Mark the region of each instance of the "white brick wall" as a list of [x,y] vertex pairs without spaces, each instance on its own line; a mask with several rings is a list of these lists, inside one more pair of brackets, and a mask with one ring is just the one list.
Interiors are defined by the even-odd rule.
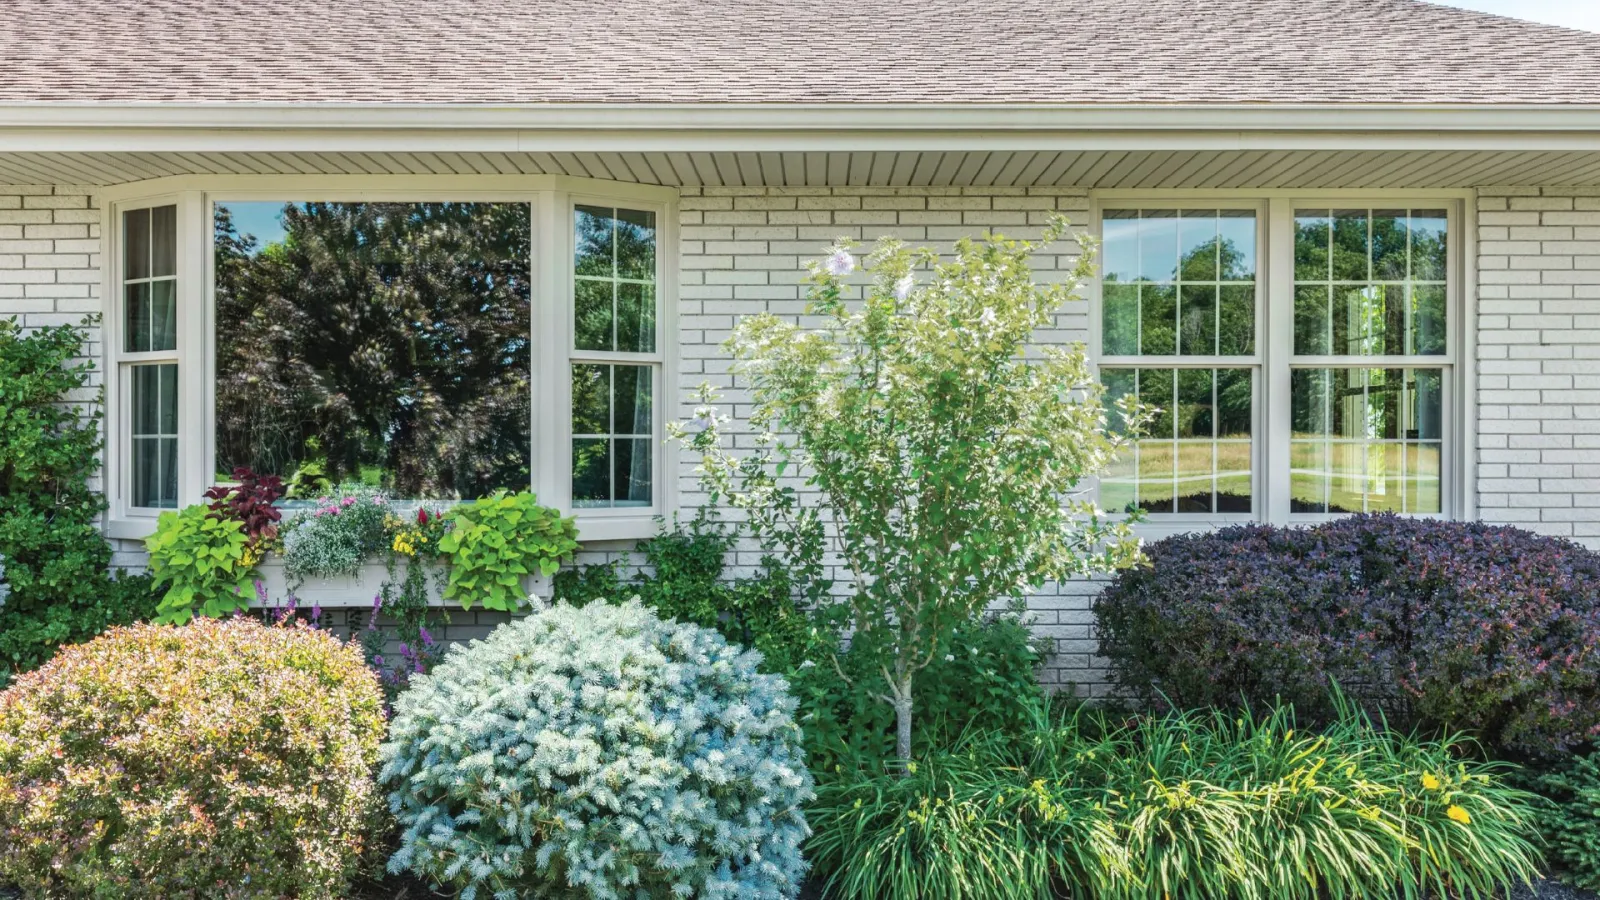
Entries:
[[1547,534],[1567,536],[1600,550],[1600,188],[1482,188],[1478,202],[1478,434],[1477,487],[1481,519],[1509,523]]

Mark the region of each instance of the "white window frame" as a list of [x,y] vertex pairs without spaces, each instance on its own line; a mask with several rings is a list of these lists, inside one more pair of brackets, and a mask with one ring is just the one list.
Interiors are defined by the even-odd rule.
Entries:
[[[1102,284],[1098,276],[1084,287],[1090,306],[1087,347],[1092,368],[1190,368],[1256,365],[1253,423],[1253,514],[1162,513],[1149,515],[1138,528],[1147,536],[1158,537],[1246,520],[1282,525],[1308,524],[1340,518],[1343,514],[1291,513],[1290,503],[1291,370],[1298,367],[1443,368],[1441,512],[1408,516],[1467,520],[1476,516],[1476,502],[1468,476],[1475,461],[1475,370],[1472,349],[1476,340],[1475,193],[1467,189],[1438,191],[1219,189],[1182,191],[1104,190],[1090,194],[1090,228],[1101,237],[1106,209],[1258,208],[1256,357],[1144,357],[1103,355]],[[1294,245],[1294,211],[1319,208],[1444,208],[1448,213],[1447,308],[1446,353],[1437,357],[1293,357]]]
[[[532,361],[530,376],[532,488],[544,503],[576,517],[581,541],[644,539],[656,533],[656,519],[676,512],[677,447],[664,439],[669,405],[677,383],[677,191],[672,188],[555,176],[180,176],[101,190],[105,342],[108,445],[106,481],[110,503],[106,531],[111,538],[140,539],[152,533],[161,510],[129,506],[131,380],[122,374],[127,364],[151,357],[175,358],[179,365],[178,506],[199,503],[215,472],[214,358],[216,342],[212,213],[215,203],[260,201],[333,202],[480,202],[527,203],[531,209]],[[571,502],[571,389],[573,270],[573,202],[653,211],[657,217],[656,354],[605,354],[646,358],[654,367],[653,428],[661,441],[652,457],[654,505],[648,508],[574,509]],[[131,355],[123,352],[121,218],[123,210],[170,204],[178,205],[177,352]]]

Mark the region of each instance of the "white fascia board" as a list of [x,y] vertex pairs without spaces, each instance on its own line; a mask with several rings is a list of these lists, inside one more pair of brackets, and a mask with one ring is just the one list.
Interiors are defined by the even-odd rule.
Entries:
[[557,104],[520,106],[380,104],[0,104],[0,150],[16,152],[248,152],[338,150],[553,152],[580,150],[683,151],[972,150],[1225,149],[1375,149],[1600,150],[1600,105],[1310,105],[1264,104],[1167,105],[735,104]]

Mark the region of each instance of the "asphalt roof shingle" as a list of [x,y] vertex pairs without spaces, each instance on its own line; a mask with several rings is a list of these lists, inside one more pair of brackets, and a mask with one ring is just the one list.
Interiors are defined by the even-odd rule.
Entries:
[[772,0],[271,0],[0,0],[0,102],[259,102],[532,104],[562,102],[1018,103],[1600,103],[1600,35],[1403,0],[880,0],[840,5]]

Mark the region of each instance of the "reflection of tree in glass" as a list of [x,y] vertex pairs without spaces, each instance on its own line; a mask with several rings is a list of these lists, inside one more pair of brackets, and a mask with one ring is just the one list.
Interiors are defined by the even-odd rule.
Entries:
[[332,481],[361,480],[412,497],[476,497],[499,487],[524,488],[530,483],[530,356],[529,215],[522,204],[287,203],[282,209],[284,240],[264,248],[238,233],[226,208],[219,205],[215,219],[217,332],[217,465],[224,470],[239,465],[288,476],[305,463],[319,463]]

